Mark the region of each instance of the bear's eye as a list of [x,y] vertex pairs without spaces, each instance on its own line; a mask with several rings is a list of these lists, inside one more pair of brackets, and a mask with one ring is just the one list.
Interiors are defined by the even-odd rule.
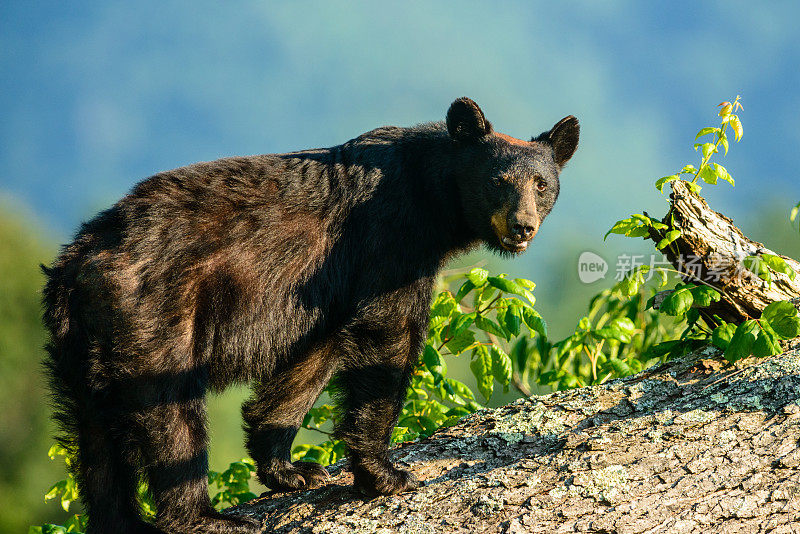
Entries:
[[541,177],[537,177],[536,179],[535,177],[535,185],[536,189],[540,192],[544,192],[547,188],[547,184]]
[[500,187],[503,183],[502,179],[498,177],[494,177],[491,181],[492,185],[496,187]]

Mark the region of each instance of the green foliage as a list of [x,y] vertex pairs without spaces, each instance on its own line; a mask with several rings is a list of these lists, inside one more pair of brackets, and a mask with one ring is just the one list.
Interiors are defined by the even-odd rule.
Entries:
[[[212,504],[219,509],[240,504],[258,497],[250,491],[249,483],[256,470],[254,463],[251,459],[244,459],[231,463],[228,469],[223,472],[209,471],[208,476],[210,490],[216,490],[211,497]],[[54,483],[45,495],[45,501],[58,499],[64,511],[69,512],[72,504],[78,499],[78,485],[72,473],[75,458],[70,451],[57,444],[49,448],[48,455],[51,460],[62,459],[67,473],[64,479]],[[63,525],[49,524],[29,527],[29,534],[45,534],[82,533],[86,530],[87,518],[85,514],[76,513],[68,517]],[[137,488],[137,496],[144,520],[151,521],[155,519],[156,510],[152,496],[148,489],[146,479],[141,479]]]
[[49,459],[54,460],[58,457],[62,457],[68,471],[66,478],[54,484],[45,495],[45,501],[60,497],[60,503],[63,510],[69,512],[70,504],[78,499],[77,484],[73,476],[69,471],[73,463],[71,456],[65,448],[59,445],[53,445],[48,452]]
[[[790,221],[793,222],[798,219],[798,215],[800,212],[800,202],[798,202],[798,204],[793,207],[790,212]],[[800,230],[800,224],[798,224],[798,230]]]
[[[685,166],[677,175],[679,177],[684,174],[692,176],[691,184],[696,185],[700,178],[707,184],[715,185],[720,178],[734,186],[735,182],[725,167],[717,163],[710,164],[710,158],[719,151],[719,147],[722,146],[726,156],[729,148],[728,131],[729,127],[733,130],[735,141],[740,141],[743,133],[742,125],[738,116],[732,112],[742,108],[738,94],[733,103],[727,101],[719,104],[720,110],[718,114],[721,119],[721,125],[717,127],[703,127],[697,134],[694,141],[712,134],[712,140],[693,144],[695,150],[701,149],[702,157],[700,165],[697,169],[690,165]],[[655,183],[659,191],[663,191],[663,182],[660,180]],[[699,191],[698,185],[693,191]]]
[[720,325],[712,332],[711,343],[724,350],[724,356],[731,362],[752,355],[760,358],[782,353],[780,341],[793,339],[800,336],[800,315],[794,305],[786,301],[779,301],[769,304],[764,310],[760,318],[747,320],[737,326],[720,320]]
[[236,505],[253,499],[257,497],[254,493],[250,491],[249,482],[256,471],[256,467],[253,461],[247,457],[239,461],[231,463],[228,469],[221,473],[214,471],[209,471],[208,477],[209,485],[212,489],[216,488],[217,492],[211,499],[213,505],[218,508],[222,508]]
[[[649,349],[651,354],[685,352],[700,344],[712,344],[724,350],[724,356],[731,362],[752,355],[759,357],[777,354],[782,351],[780,341],[792,339],[800,334],[800,322],[796,308],[789,302],[774,302],[766,308],[759,319],[749,319],[737,325],[727,323],[719,318],[700,311],[725,297],[723,292],[706,284],[679,283],[656,304],[656,298],[651,298],[647,306],[657,308],[661,313],[685,322],[686,328],[679,338]],[[700,166],[686,165],[678,173],[658,179],[655,184],[661,193],[665,184],[679,180],[684,180],[693,192],[699,191],[698,181],[702,179],[707,184],[715,185],[721,179],[734,186],[735,182],[726,168],[719,164],[709,162],[722,146],[726,155],[729,149],[728,130],[733,131],[737,143],[743,135],[742,121],[734,112],[742,108],[739,96],[732,102],[724,102],[719,105],[720,127],[704,127],[697,133],[695,140],[712,135],[711,141],[695,143],[694,148],[702,153]],[[632,237],[655,238],[657,250],[666,250],[682,234],[671,216],[663,222],[656,222],[644,213],[618,221],[605,236],[614,233]],[[742,263],[743,267],[771,285],[774,273],[781,273],[794,281],[796,274],[783,258],[771,254],[761,253],[756,256],[747,256]],[[645,283],[644,275],[652,268],[646,265],[632,271],[615,287],[621,294],[631,296],[639,294]],[[789,214],[793,222],[800,210],[800,203]],[[666,283],[666,269],[658,269],[662,271],[662,288]],[[678,251],[672,248],[671,252],[678,256]]]
[[[45,501],[58,499],[63,510],[69,512],[71,504],[78,500],[78,489],[77,484],[70,470],[74,462],[72,454],[66,449],[59,445],[54,445],[49,448],[48,455],[52,461],[61,458],[67,469],[67,474],[65,478],[53,484],[44,497]],[[86,525],[86,516],[82,514],[74,514],[65,521],[64,525],[46,524],[39,526],[31,526],[28,534],[60,534],[68,532],[80,533],[85,531]]]

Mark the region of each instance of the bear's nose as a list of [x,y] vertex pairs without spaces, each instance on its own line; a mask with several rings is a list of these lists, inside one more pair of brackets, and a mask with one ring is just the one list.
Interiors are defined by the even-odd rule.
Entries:
[[533,226],[529,226],[524,224],[516,223],[511,226],[511,231],[514,237],[521,241],[529,241],[534,235],[537,229]]

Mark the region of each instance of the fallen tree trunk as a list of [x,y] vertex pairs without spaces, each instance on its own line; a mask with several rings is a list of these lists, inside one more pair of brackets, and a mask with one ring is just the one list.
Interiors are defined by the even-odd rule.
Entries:
[[[800,294],[800,275],[793,280],[786,274],[771,272],[771,285],[743,267],[743,260],[747,257],[768,254],[782,258],[788,266],[800,274],[800,262],[769,250],[765,246],[746,237],[729,218],[711,209],[703,198],[691,192],[685,181],[671,182],[672,189],[670,210],[662,222],[672,227],[672,218],[682,234],[663,252],[677,270],[685,274],[685,281],[700,280],[719,290],[723,298],[708,308],[709,315],[716,314],[728,322],[739,323],[747,319],[760,317],[761,312],[770,302],[796,299]],[[651,229],[651,237],[659,242],[664,236]]]
[[740,361],[733,367],[724,367],[713,348],[624,379],[601,385],[520,400],[499,409],[485,410],[464,418],[458,425],[438,431],[429,439],[392,450],[393,460],[408,468],[426,484],[416,492],[368,500],[351,488],[352,477],[342,462],[332,468],[333,480],[325,487],[304,492],[267,494],[231,511],[261,519],[266,532],[294,533],[407,532],[601,532],[605,533],[684,532],[798,532],[800,517],[800,342],[791,350],[769,359]]

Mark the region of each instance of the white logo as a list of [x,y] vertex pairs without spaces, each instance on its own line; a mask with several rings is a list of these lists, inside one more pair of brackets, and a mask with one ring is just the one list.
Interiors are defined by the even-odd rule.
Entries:
[[588,284],[592,283],[605,277],[608,270],[608,264],[602,257],[592,252],[586,251],[579,256],[578,263],[578,276],[581,282]]

